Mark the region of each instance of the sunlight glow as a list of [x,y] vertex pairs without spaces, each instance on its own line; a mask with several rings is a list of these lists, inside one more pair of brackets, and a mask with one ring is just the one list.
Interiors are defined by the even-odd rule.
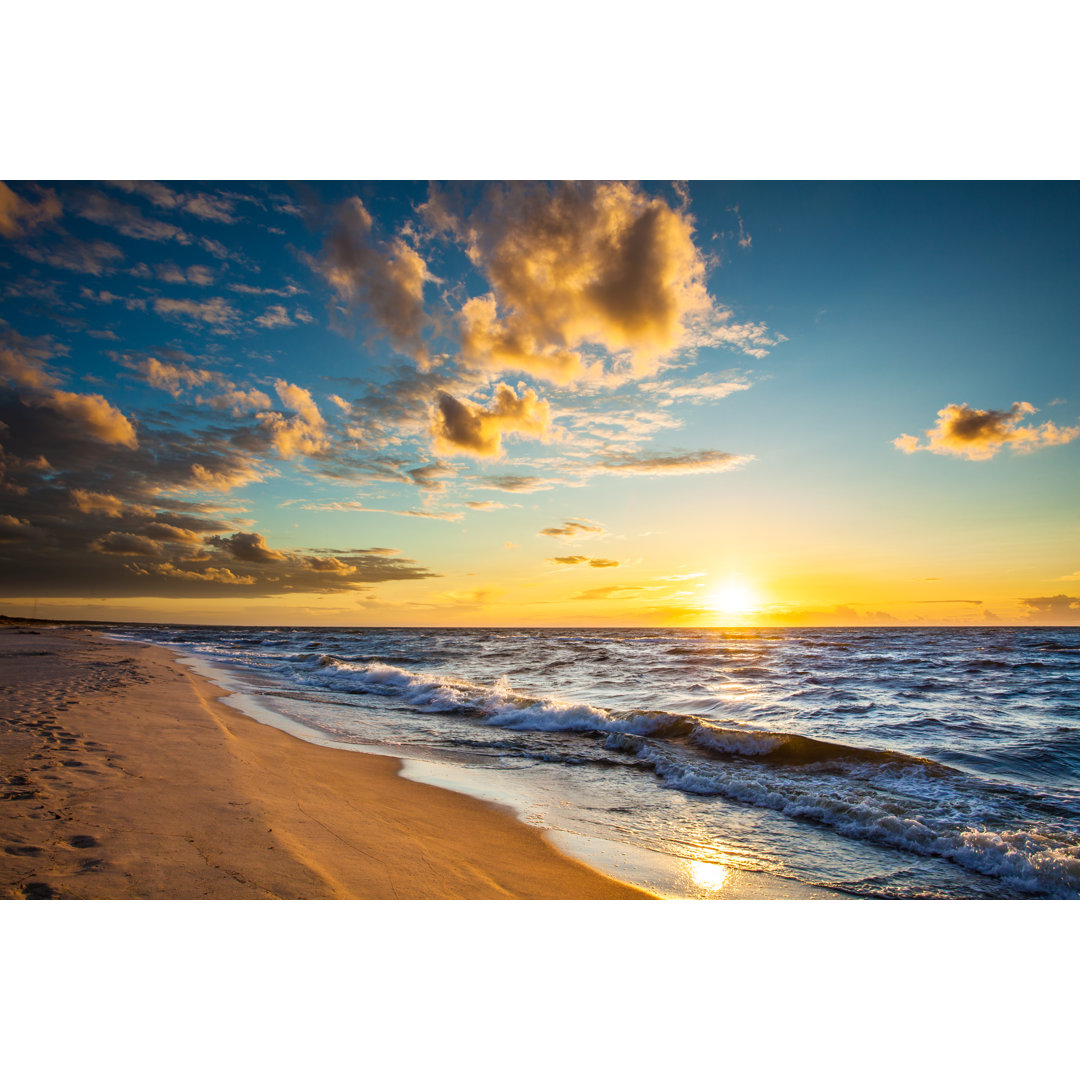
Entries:
[[737,579],[730,579],[705,595],[705,602],[713,610],[724,614],[741,615],[756,610],[761,601],[753,589]]

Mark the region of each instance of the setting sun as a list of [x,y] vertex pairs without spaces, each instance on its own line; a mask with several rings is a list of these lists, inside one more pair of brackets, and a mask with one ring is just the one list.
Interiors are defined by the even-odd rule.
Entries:
[[723,583],[709,592],[706,597],[707,606],[717,612],[734,615],[741,615],[756,610],[760,604],[760,598],[754,590],[740,580],[732,579]]

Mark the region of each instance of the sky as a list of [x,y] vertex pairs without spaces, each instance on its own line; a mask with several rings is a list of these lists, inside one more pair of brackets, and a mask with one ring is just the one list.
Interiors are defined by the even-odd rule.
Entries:
[[1077,249],[1080,203],[1077,183],[1017,182],[87,183],[9,182],[0,186],[0,613],[46,617],[304,625],[599,626],[1080,624],[1080,387]]

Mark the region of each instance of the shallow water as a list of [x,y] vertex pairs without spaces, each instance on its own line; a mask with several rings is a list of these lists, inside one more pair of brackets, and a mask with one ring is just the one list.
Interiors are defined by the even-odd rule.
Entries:
[[326,740],[405,756],[458,770],[457,786],[504,793],[534,823],[559,830],[576,852],[614,851],[639,869],[674,861],[695,868],[685,889],[657,870],[675,895],[711,895],[709,883],[756,872],[858,896],[908,898],[1078,898],[1080,894],[1080,628],[611,630],[271,629],[232,627],[116,628],[121,635],[168,644],[229,668],[231,685]]

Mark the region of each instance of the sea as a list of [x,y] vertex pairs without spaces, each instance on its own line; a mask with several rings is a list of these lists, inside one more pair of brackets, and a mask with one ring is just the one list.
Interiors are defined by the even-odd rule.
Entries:
[[228,703],[311,742],[399,757],[406,777],[505,803],[570,855],[668,898],[1080,899],[1080,627],[880,628],[569,629],[257,628],[237,626],[116,626],[114,636],[169,646],[232,693]]

